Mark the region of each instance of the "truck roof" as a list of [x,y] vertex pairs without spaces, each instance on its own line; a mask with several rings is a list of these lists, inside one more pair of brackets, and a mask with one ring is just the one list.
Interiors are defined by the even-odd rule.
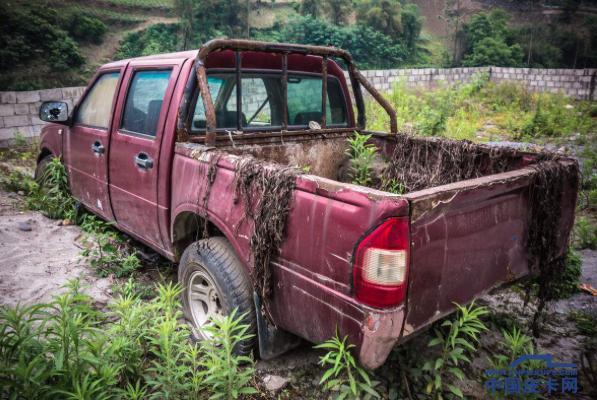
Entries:
[[[282,70],[282,55],[278,54],[255,51],[242,51],[242,69]],[[321,73],[321,56],[297,54],[288,54],[288,70],[313,73]],[[147,60],[151,60],[196,59],[199,50],[180,51],[179,52],[165,53],[120,60],[105,64],[100,69],[119,67],[132,61]],[[235,53],[231,50],[224,50],[210,54],[207,59],[206,68],[235,68]],[[343,71],[334,61],[330,60],[328,66],[328,74],[333,75],[339,78],[343,76]]]

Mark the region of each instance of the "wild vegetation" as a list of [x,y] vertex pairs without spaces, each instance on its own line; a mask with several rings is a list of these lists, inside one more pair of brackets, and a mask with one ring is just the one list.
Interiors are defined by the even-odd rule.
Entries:
[[[590,139],[597,131],[597,107],[593,102],[573,100],[561,94],[543,93],[533,93],[518,85],[507,83],[496,84],[487,80],[487,76],[480,74],[471,83],[454,86],[444,86],[431,91],[407,88],[403,82],[398,82],[386,96],[397,111],[399,130],[430,136],[441,136],[456,139],[466,139],[476,141],[510,140],[531,142],[554,141],[579,134],[577,141],[590,143]],[[384,110],[371,100],[367,103],[368,127],[374,130],[385,131],[389,130],[389,123]]]

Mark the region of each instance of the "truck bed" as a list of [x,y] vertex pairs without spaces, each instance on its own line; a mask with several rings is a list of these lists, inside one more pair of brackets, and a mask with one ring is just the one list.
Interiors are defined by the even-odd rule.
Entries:
[[[212,194],[207,206],[209,215],[225,214],[222,224],[231,227],[226,233],[238,239],[233,245],[243,260],[250,265],[249,227],[242,223],[244,210],[223,196],[234,189],[235,169],[241,159],[251,156],[268,163],[269,168],[285,167],[310,168],[297,176],[295,193],[280,254],[272,263],[275,286],[272,312],[279,326],[311,341],[322,341],[334,335],[336,328],[330,321],[337,321],[341,333],[349,335],[354,343],[363,343],[365,335],[374,341],[383,341],[396,336],[401,340],[454,310],[454,303],[466,303],[484,292],[527,275],[530,269],[526,243],[529,229],[529,185],[534,174],[535,155],[514,151],[502,157],[501,172],[488,175],[488,163],[481,160],[475,178],[425,188],[400,195],[338,181],[346,161],[346,132],[333,135],[303,135],[291,138],[271,137],[245,144],[241,140],[213,149],[200,144],[177,143],[173,172],[178,175],[197,168],[188,164],[199,162],[207,175],[210,163],[217,166],[217,175],[210,190]],[[370,310],[357,304],[352,297],[352,252],[363,235],[386,218],[409,216],[411,243],[406,303],[393,310]],[[560,253],[564,252],[573,220],[576,191],[572,183],[560,202],[562,207]],[[396,149],[396,136],[376,133],[371,140],[378,148],[383,162],[389,162]],[[205,177],[198,176],[190,178],[188,187],[175,191],[173,204],[182,203],[185,198],[196,198],[196,190],[205,190]],[[361,362],[375,367],[377,360],[385,360],[386,354],[369,354],[361,347]],[[386,328],[371,331],[362,327],[372,316]],[[487,154],[487,160],[495,156],[489,147],[481,146],[480,154]],[[574,160],[560,161],[575,164]]]

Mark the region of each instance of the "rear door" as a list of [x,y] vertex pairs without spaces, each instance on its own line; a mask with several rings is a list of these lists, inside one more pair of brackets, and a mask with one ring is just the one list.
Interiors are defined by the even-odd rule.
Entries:
[[89,87],[73,114],[73,125],[66,131],[64,159],[68,171],[70,188],[73,196],[94,212],[109,220],[113,218],[108,191],[108,158],[112,120],[114,105],[121,79],[123,68],[119,69],[101,71]]
[[110,148],[110,183],[109,188],[114,216],[120,228],[151,245],[162,247],[158,221],[158,175],[161,144],[164,137],[164,127],[174,87],[183,61],[153,60],[140,60],[129,63],[120,93],[120,100],[115,115],[118,116],[117,127],[111,139]]

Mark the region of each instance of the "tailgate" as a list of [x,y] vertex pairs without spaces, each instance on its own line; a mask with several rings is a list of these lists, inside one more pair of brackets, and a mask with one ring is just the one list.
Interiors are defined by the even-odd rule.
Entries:
[[[406,196],[410,202],[411,218],[411,256],[407,311],[403,337],[408,335],[454,310],[454,302],[464,304],[493,287],[512,281],[529,273],[526,244],[527,240],[529,185],[535,169],[529,167],[513,171],[455,183],[414,192]],[[565,235],[561,235],[561,252],[565,249],[569,231],[573,222],[576,190],[567,190],[562,201],[562,217],[560,224]]]

